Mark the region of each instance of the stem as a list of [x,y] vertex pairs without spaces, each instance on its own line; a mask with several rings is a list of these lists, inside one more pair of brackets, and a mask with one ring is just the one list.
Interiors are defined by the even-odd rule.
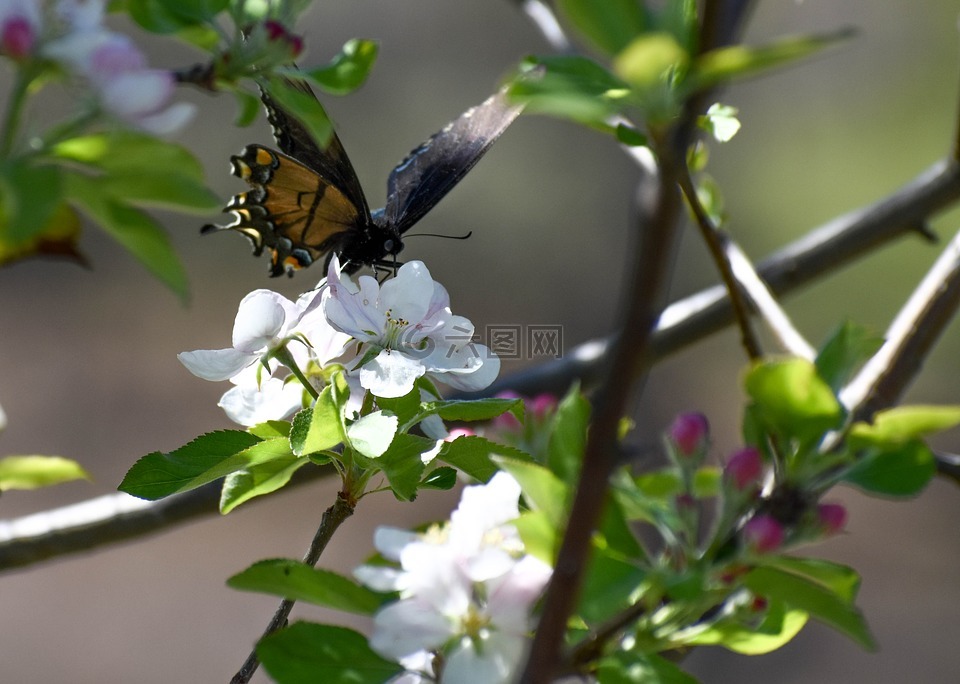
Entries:
[[[352,498],[348,498],[343,492],[339,492],[335,503],[324,512],[320,525],[303,560],[304,563],[313,566],[317,563],[323,551],[334,533],[345,520],[353,514],[356,503]],[[278,608],[261,637],[261,640],[285,626],[290,613],[295,603],[293,599],[283,599]],[[231,680],[231,684],[246,684],[257,670],[260,663],[255,648],[251,652],[241,668]]]
[[287,348],[284,346],[274,351],[273,356],[292,372],[295,377],[297,378],[315,401],[319,399],[319,393],[302,372],[292,355]]
[[22,113],[24,101],[29,85],[34,79],[33,73],[21,68],[17,70],[16,78],[5,110],[0,141],[0,159],[8,157],[11,152],[16,133],[19,128],[20,118]]
[[715,263],[725,287],[732,306],[735,320],[741,334],[742,343],[750,360],[758,360],[763,354],[759,341],[750,323],[750,310],[742,289],[733,272],[732,264],[727,256],[728,235],[717,227],[709,216],[701,203],[687,166],[683,164],[679,174],[679,183],[695,218],[702,237]]

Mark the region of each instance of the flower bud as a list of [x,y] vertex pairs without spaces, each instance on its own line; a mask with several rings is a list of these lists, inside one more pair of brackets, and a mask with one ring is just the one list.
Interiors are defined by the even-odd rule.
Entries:
[[670,441],[676,448],[678,455],[688,457],[695,455],[706,446],[709,430],[708,422],[705,416],[700,413],[693,412],[680,414],[675,418],[668,431],[668,437]]
[[743,540],[748,548],[757,553],[764,553],[772,551],[780,547],[785,539],[785,531],[783,526],[770,515],[761,514],[753,517],[745,524],[741,532]]
[[[521,428],[521,424],[511,412],[508,411],[492,419],[492,424],[493,428],[499,431],[515,432]],[[502,399],[522,399],[521,395],[509,390],[496,393],[495,397]]]
[[31,53],[37,37],[34,26],[24,17],[18,16],[11,16],[4,21],[0,27],[0,53],[5,54],[15,60],[23,59]]
[[460,437],[464,437],[475,436],[476,434],[474,431],[468,428],[454,428],[449,431],[448,436],[443,440],[447,442],[451,442]]
[[847,512],[844,506],[840,504],[825,503],[817,505],[817,518],[822,529],[826,534],[830,535],[838,533],[842,531],[845,525],[847,517]]
[[526,407],[536,418],[541,419],[548,414],[554,411],[557,405],[557,401],[554,395],[547,393],[540,393],[532,399],[526,402]]
[[729,482],[739,491],[744,491],[759,483],[763,474],[763,459],[759,451],[754,447],[744,447],[733,454],[727,462],[724,469],[724,478]]
[[275,20],[267,20],[264,25],[268,38],[271,42],[276,42],[281,41],[287,44],[293,57],[299,56],[303,49],[303,37],[292,33],[281,23]]

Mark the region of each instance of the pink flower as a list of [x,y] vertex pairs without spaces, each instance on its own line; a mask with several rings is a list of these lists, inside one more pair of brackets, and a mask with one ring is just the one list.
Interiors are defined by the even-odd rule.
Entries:
[[840,504],[823,503],[818,505],[817,510],[817,516],[821,527],[826,534],[831,535],[841,532],[846,524],[847,512],[844,506]]
[[763,459],[759,451],[753,447],[744,447],[731,456],[724,469],[724,477],[729,482],[739,491],[745,491],[759,483],[763,473]]
[[675,418],[668,431],[668,439],[675,445],[679,455],[687,457],[695,455],[703,449],[706,445],[709,429],[708,422],[704,414],[693,412],[680,414]]
[[554,395],[547,393],[540,393],[532,399],[526,402],[527,409],[537,418],[542,418],[555,410],[557,405],[557,400]]
[[759,553],[764,553],[772,551],[780,547],[783,543],[785,536],[784,527],[775,519],[771,515],[761,514],[755,516],[744,525],[741,533],[746,546],[753,551]]
[[30,0],[0,0],[0,52],[16,60],[26,58],[33,51],[40,28],[39,4]]
[[474,436],[477,434],[468,428],[455,428],[450,430],[448,435],[443,441],[451,442],[460,437],[465,437]]

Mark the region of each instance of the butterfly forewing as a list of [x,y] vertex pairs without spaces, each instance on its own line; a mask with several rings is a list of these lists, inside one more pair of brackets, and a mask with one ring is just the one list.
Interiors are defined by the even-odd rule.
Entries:
[[479,160],[520,113],[523,106],[509,103],[506,89],[502,89],[481,104],[468,110],[410,153],[391,173],[388,179],[387,198],[383,213],[385,223],[399,234],[406,231],[436,205],[463,177]]
[[[322,148],[316,143],[300,120],[286,111],[271,97],[267,91],[261,88],[261,99],[264,104],[274,137],[281,151],[304,164],[337,188],[358,208],[358,212],[364,217],[369,217],[369,208],[357,175],[336,133],[332,132],[330,138]],[[310,96],[318,108],[322,108],[309,86],[301,81],[292,81],[287,79],[283,81],[285,87],[296,89]]]

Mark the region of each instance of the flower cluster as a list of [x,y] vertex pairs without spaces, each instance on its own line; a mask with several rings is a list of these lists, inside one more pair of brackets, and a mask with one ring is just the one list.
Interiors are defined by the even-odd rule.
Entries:
[[361,276],[356,283],[340,274],[338,261],[333,258],[326,281],[294,302],[268,290],[256,290],[242,300],[235,323],[232,348],[183,352],[178,357],[191,372],[205,380],[229,380],[235,385],[219,402],[233,421],[249,426],[269,419],[284,419],[303,405],[305,387],[283,374],[282,365],[290,369],[298,379],[321,383],[324,368],[335,363],[347,371],[349,379],[377,397],[392,398],[408,394],[422,375],[459,389],[478,390],[487,386],[499,373],[499,359],[485,347],[472,343],[473,327],[469,320],[451,313],[447,291],[433,280],[422,262],[414,261],[401,266],[395,277],[381,285],[374,277]]
[[126,123],[157,134],[170,133],[185,124],[193,114],[195,107],[186,103],[168,104],[175,87],[173,75],[168,71],[148,68],[145,57],[128,36],[110,30],[103,25],[105,0],[58,0],[46,15],[41,11],[41,3],[34,0],[0,0],[0,52],[17,61],[22,61],[35,57],[53,61],[69,72],[88,81],[96,92],[102,109]]
[[[522,661],[532,625],[530,611],[553,572],[547,564],[525,553],[517,531],[509,522],[518,517],[519,484],[509,475],[500,471],[488,484],[464,488],[460,504],[448,523],[422,534],[386,527],[378,528],[374,543],[383,556],[400,566],[362,566],[354,572],[359,581],[378,591],[399,591],[401,599],[382,608],[377,614],[370,646],[383,656],[401,663],[410,670],[402,677],[404,682],[433,681],[486,684],[509,681]],[[443,662],[442,672],[434,671],[435,663]]]

